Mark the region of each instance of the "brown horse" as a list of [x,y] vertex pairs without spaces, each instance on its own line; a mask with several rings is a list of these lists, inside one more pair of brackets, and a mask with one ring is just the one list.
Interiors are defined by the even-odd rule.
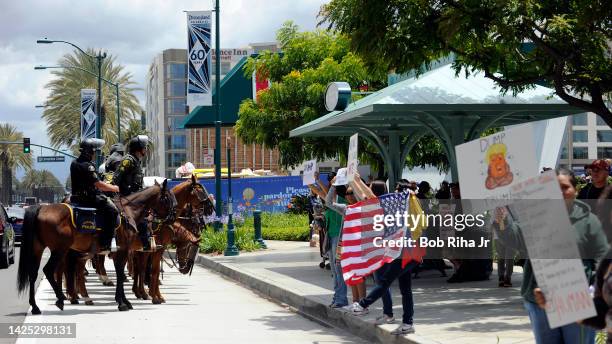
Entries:
[[159,291],[159,277],[163,253],[166,247],[171,244],[175,244],[177,248],[177,259],[186,266],[179,269],[183,274],[189,273],[193,265],[193,260],[199,249],[199,236],[203,223],[199,221],[201,215],[207,216],[213,213],[214,207],[208,196],[206,189],[192,176],[191,180],[182,183],[171,189],[176,197],[180,216],[175,219],[174,223],[169,223],[158,220],[152,221],[152,230],[157,244],[163,247],[151,253],[145,252],[134,252],[133,290],[137,298],[148,299],[147,294],[144,289],[148,261],[151,265],[149,283],[149,294],[154,304],[166,302]]
[[[34,285],[37,277],[43,250],[48,247],[51,251],[51,255],[43,270],[56,295],[57,300],[55,304],[59,309],[63,310],[65,297],[62,291],[61,283],[57,283],[54,274],[59,263],[63,260],[69,249],[84,252],[90,251],[96,239],[96,234],[78,232],[72,223],[70,210],[63,204],[52,204],[27,208],[24,220],[23,233],[18,272],[18,290],[20,294],[29,287],[29,302],[32,308],[32,314],[40,314],[40,310],[35,301],[35,290]],[[117,238],[119,249],[114,256],[114,263],[117,274],[117,282],[115,296],[120,312],[133,308],[125,296],[123,285],[124,270],[129,250],[137,250],[143,246],[137,238],[136,224],[143,220],[146,208],[151,209],[161,218],[173,218],[175,214],[176,198],[167,188],[167,181],[161,185],[157,184],[144,190],[125,197],[120,197],[117,203],[122,215],[128,219],[122,222],[117,232]],[[75,276],[74,271],[67,273],[69,285],[75,285],[71,278]]]

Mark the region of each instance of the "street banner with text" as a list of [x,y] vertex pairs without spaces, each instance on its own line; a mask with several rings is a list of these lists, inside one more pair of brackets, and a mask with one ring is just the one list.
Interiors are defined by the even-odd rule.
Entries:
[[187,18],[188,46],[188,73],[187,104],[191,112],[197,106],[212,106],[212,100],[211,75],[211,36],[212,11],[187,11]]
[[81,89],[81,117],[80,121],[81,135],[81,139],[92,138],[97,138],[97,130],[96,126],[97,116],[95,112],[96,110],[96,89]]

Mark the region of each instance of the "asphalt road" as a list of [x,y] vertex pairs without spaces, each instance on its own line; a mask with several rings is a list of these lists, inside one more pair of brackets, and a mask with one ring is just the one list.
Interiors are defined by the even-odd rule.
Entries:
[[[17,246],[16,249],[15,264],[11,265],[8,269],[0,269],[0,323],[23,323],[27,312],[29,308],[28,299],[28,294],[26,293],[20,296],[18,295],[16,283],[17,279],[17,270],[19,258],[19,249]],[[14,343],[15,339],[0,338],[0,343]],[[41,265],[45,264],[48,258],[48,252],[47,250],[43,256],[43,261]],[[37,286],[39,285],[42,278],[42,269],[40,269],[38,279]]]

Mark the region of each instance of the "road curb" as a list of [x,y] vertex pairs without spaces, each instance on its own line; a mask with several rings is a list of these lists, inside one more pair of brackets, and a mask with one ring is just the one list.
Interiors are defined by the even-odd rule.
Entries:
[[232,267],[214,260],[200,253],[196,259],[196,264],[224,275],[253,290],[280,303],[284,303],[296,309],[298,313],[311,317],[320,322],[343,329],[352,334],[368,340],[382,343],[413,344],[437,344],[439,343],[421,337],[417,335],[398,336],[392,335],[389,331],[344,311],[333,309],[320,301],[281,287],[261,276]]

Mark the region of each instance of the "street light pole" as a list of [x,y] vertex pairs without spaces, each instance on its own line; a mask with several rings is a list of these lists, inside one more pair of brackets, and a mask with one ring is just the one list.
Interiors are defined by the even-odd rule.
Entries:
[[[107,57],[106,52],[102,53],[101,51],[95,56],[88,53],[76,45],[70,42],[61,40],[50,40],[46,39],[41,40],[37,40],[38,45],[39,44],[64,43],[72,46],[78,50],[83,54],[89,58],[97,60],[98,71],[97,75],[98,79],[97,106],[97,115],[98,117],[96,123],[96,138],[101,138],[101,118],[102,90],[101,86],[102,76],[102,60]],[[97,165],[100,165],[102,157],[98,149],[97,161]]]
[[239,254],[239,250],[235,244],[235,230],[233,222],[233,209],[231,183],[231,139],[228,134],[226,138],[227,159],[228,179],[228,203],[227,207],[228,211],[227,236],[227,246],[224,252],[224,256],[235,256]]
[[[217,199],[216,206],[216,214],[219,219],[222,214],[221,181],[221,129],[220,106],[221,93],[220,84],[220,15],[220,11],[219,0],[216,0],[215,5],[216,30],[215,33],[215,54],[216,58],[215,71],[215,107],[215,150],[214,154],[215,164],[215,190]],[[218,231],[222,229],[222,225],[220,221],[216,220],[214,224],[215,231]]]

